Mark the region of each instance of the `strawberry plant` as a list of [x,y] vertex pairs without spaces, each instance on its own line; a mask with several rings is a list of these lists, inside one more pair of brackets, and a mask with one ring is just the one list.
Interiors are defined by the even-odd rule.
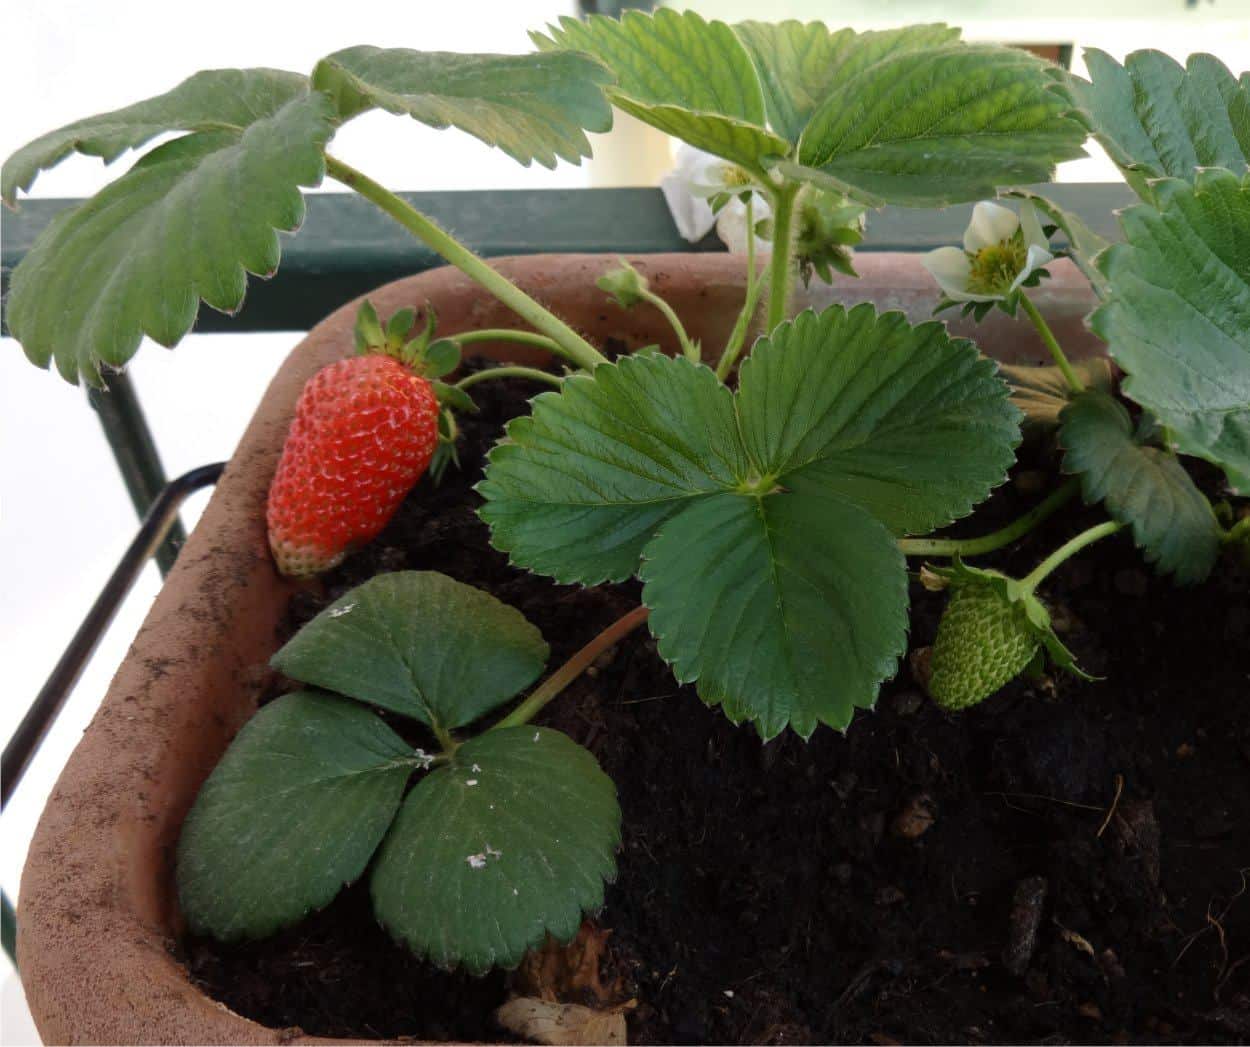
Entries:
[[[568,938],[611,876],[620,822],[612,788],[587,752],[530,720],[605,648],[645,622],[676,679],[767,740],[788,728],[807,739],[821,723],[845,731],[897,669],[908,635],[908,559],[950,562],[919,573],[951,596],[932,651],[930,693],[948,710],[969,708],[1044,658],[1080,673],[1053,630],[1038,585],[1079,550],[1126,530],[1157,570],[1184,585],[1203,581],[1225,548],[1250,549],[1250,526],[1231,501],[1250,480],[1250,84],[1203,55],[1184,68],[1150,51],[1119,65],[1094,51],[1087,83],[1015,49],[966,43],[941,24],[862,34],[796,22],[727,24],[666,10],[560,23],[534,35],[533,55],[458,55],[356,46],[324,58],[307,76],[264,69],[201,72],[167,94],[48,133],[4,164],[5,202],[73,151],[110,160],[163,134],[176,135],[48,229],[13,275],[8,322],[30,359],[77,382],[125,364],[145,336],[171,347],[193,326],[199,305],[237,310],[250,275],[269,276],[302,216],[301,190],[328,177],[359,193],[513,310],[529,328],[444,334],[406,310],[382,323],[367,302],[359,314],[356,357],[327,367],[306,388],[268,501],[271,544],[280,570],[316,574],[377,534],[422,474],[454,467],[457,424],[479,382],[520,375],[548,385],[488,455],[479,514],[515,568],[586,586],[639,578],[642,602],[485,731],[479,722],[533,683],[547,659],[545,643],[513,609],[437,574],[377,577],[330,606],[274,656],[275,668],[309,688],[267,704],[237,737],[189,815],[179,850],[179,894],[192,927],[229,939],[267,934],[328,903],[344,883],[369,875],[376,915],[399,939],[445,966],[513,964],[547,933]],[[529,165],[589,155],[586,133],[608,130],[613,106],[718,159],[711,209],[740,208],[748,271],[744,302],[725,345],[699,345],[666,300],[628,263],[607,267],[597,284],[621,308],[658,309],[681,353],[606,354],[406,202],[327,150],[339,127],[372,108],[467,132]],[[965,239],[925,258],[947,307],[979,319],[996,309],[1032,322],[1054,360],[1052,369],[998,369],[971,341],[870,305],[793,313],[793,278],[846,272],[867,211],[881,206],[932,207],[977,201]],[[1111,245],[1027,185],[1045,180],[1094,134],[1142,199],[1122,215],[1123,242]],[[988,535],[955,539],[934,533],[977,509],[1012,467],[1022,428],[1056,438],[1068,477],[1021,518]],[[1073,364],[1030,296],[1060,255],[1075,262],[1101,301],[1090,322],[1125,377],[1119,391],[1106,361]],[[1011,545],[1080,496],[1109,517],[1070,537],[1021,579],[965,562]],[[463,351],[482,339],[538,346],[564,366],[561,374],[511,364],[454,378]],[[1230,498],[1212,503],[1190,476],[1186,455],[1221,469]],[[755,259],[761,234],[772,244],[762,272]]]

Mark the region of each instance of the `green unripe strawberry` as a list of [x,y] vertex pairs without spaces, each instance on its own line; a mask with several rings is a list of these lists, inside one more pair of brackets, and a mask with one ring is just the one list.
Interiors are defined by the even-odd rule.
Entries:
[[1025,669],[1038,650],[1040,643],[1038,633],[1030,625],[1024,606],[1008,599],[999,587],[989,582],[971,579],[953,584],[949,602],[940,622],[932,653],[929,692],[939,706],[952,711],[965,709],[987,698]]

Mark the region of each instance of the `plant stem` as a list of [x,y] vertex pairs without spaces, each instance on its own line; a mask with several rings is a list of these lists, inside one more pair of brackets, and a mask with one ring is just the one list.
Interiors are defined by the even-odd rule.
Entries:
[[563,346],[548,336],[518,329],[498,329],[493,328],[462,332],[446,336],[448,340],[453,341],[462,346],[489,341],[507,341],[542,349],[557,355],[568,358]]
[[611,647],[647,620],[650,608],[639,606],[610,625],[572,656],[568,661],[537,688],[515,709],[491,728],[493,730],[523,725],[527,723],[549,702],[557,696],[596,660],[602,652]]
[[545,383],[558,389],[562,386],[563,378],[538,369],[517,365],[510,365],[486,369],[467,376],[455,383],[456,387],[463,390],[484,381],[501,378],[525,378]]
[[326,155],[326,168],[329,175],[372,202],[438,254],[478,283],[535,328],[544,333],[563,348],[566,357],[589,371],[607,359],[569,326],[508,280],[430,219],[383,186],[336,158]]
[[431,722],[431,729],[444,754],[449,756],[454,753],[460,744],[454,737],[451,732],[436,722]]
[[770,333],[775,327],[785,320],[793,281],[793,228],[795,220],[795,204],[801,185],[787,184],[778,188],[772,197],[774,211],[773,252],[770,264],[769,282],[770,286],[766,333]]
[[1072,391],[1076,393],[1084,391],[1084,385],[1072,367],[1053,333],[1038,309],[1022,291],[1018,300],[1040,335]]
[[1115,521],[1107,521],[1078,534],[1048,556],[1028,575],[1021,580],[1026,590],[1031,592],[1054,570],[1077,552],[1091,544],[1122,529],[1125,525]]
[[764,282],[757,273],[755,255],[755,240],[752,196],[748,198],[746,205],[747,219],[747,285],[745,301],[716,369],[717,376],[722,382],[726,380],[742,351],[751,322],[755,315]]
[[982,555],[996,550],[1014,542],[1051,516],[1079,492],[1079,481],[1071,478],[1031,510],[999,530],[984,536],[967,539],[901,539],[898,544],[906,556],[941,556],[945,557]]
[[679,317],[669,304],[659,295],[649,290],[642,290],[641,297],[660,311],[672,328],[677,336],[683,355],[688,359],[694,362],[700,362],[701,356],[699,348],[689,337]]

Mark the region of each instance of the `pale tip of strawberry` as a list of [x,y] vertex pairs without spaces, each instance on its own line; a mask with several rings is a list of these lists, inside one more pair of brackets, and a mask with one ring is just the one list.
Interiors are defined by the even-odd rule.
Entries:
[[345,553],[328,554],[323,550],[307,545],[298,545],[289,541],[271,538],[270,546],[276,566],[280,574],[289,578],[308,578],[324,572],[338,565],[344,559]]

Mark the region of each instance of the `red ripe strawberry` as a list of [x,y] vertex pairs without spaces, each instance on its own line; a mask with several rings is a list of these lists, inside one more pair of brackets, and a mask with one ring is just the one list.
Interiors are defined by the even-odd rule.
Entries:
[[[375,538],[426,470],[438,444],[439,403],[430,382],[394,356],[386,355],[386,338],[380,349],[360,355],[329,365],[312,377],[303,389],[269,494],[267,516],[270,546],[281,574],[298,577],[313,575],[337,565],[351,549]],[[415,362],[420,353],[405,355]]]

